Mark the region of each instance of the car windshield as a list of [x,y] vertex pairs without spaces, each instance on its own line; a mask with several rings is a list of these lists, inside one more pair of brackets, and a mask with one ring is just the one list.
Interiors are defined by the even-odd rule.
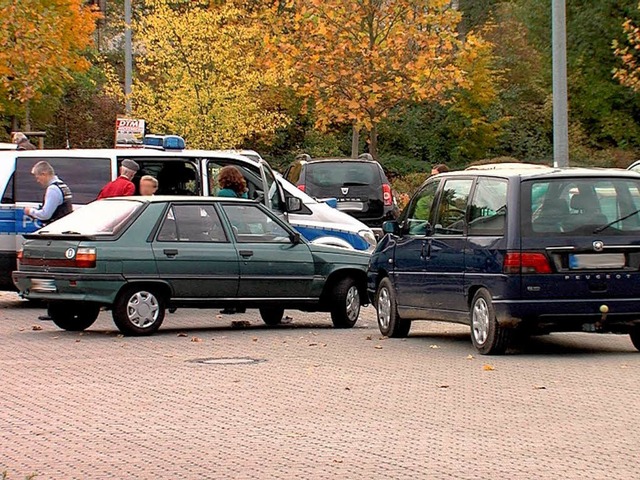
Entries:
[[70,235],[112,235],[117,233],[134,213],[143,206],[143,202],[134,200],[100,200],[80,208],[68,215],[44,227],[36,232],[37,234]]
[[312,186],[322,187],[337,186],[354,186],[379,185],[380,181],[379,174],[377,177],[377,166],[373,163],[366,162],[348,161],[341,162],[333,161],[310,163],[307,166],[306,181],[307,187]]
[[590,235],[594,234],[635,235],[640,234],[640,180],[617,178],[558,178],[560,179],[533,181],[523,188],[523,205],[525,209],[525,233],[536,235],[558,234],[563,235]]

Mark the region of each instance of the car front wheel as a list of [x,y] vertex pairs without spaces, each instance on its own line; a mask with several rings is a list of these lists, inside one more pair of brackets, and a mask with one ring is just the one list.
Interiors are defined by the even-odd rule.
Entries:
[[55,325],[64,330],[71,331],[83,331],[94,324],[99,314],[100,309],[99,305],[77,302],[54,302],[48,305],[48,314]]
[[358,289],[355,280],[349,276],[340,280],[335,286],[332,293],[332,303],[331,316],[334,327],[339,328],[350,328],[354,326],[358,318],[360,310],[360,298]]
[[264,307],[259,309],[260,314],[262,319],[266,325],[273,326],[280,324],[282,320],[284,313],[284,308],[280,307]]
[[126,335],[148,335],[156,332],[163,322],[165,314],[165,298],[154,289],[146,286],[131,286],[125,288],[118,296],[114,305],[113,312],[113,318],[114,322],[120,331]]
[[473,297],[470,310],[471,338],[474,346],[482,355],[503,354],[511,342],[514,331],[500,326],[497,320],[490,293],[486,288],[480,288]]
[[411,327],[411,320],[402,319],[398,314],[396,299],[394,289],[390,279],[387,277],[381,281],[376,292],[375,303],[378,325],[381,333],[385,336],[395,338],[402,338],[407,337]]

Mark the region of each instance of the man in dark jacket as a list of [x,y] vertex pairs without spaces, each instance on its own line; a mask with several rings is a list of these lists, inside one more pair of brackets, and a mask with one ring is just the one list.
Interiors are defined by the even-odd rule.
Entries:
[[73,196],[69,187],[61,180],[56,176],[53,168],[47,161],[40,161],[34,165],[31,172],[39,184],[46,189],[41,208],[25,208],[25,214],[31,217],[40,220],[44,225],[58,219],[72,212],[72,200]]

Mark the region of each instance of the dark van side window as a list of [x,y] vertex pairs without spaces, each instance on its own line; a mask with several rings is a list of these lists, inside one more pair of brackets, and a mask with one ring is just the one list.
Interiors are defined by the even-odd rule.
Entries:
[[505,225],[507,197],[507,181],[501,179],[480,177],[477,182],[470,205],[470,214],[468,226],[468,235],[503,236],[505,231]]
[[444,184],[436,217],[434,233],[440,235],[464,235],[465,220],[468,197],[473,183],[473,179],[447,179]]
[[427,231],[427,226],[431,224],[433,209],[433,203],[436,197],[437,190],[440,182],[436,180],[425,185],[416,195],[407,210],[404,222],[404,229],[410,235],[426,235]]
[[637,236],[640,232],[640,182],[634,179],[610,178],[566,178],[523,183],[523,231],[530,235],[546,235],[550,234],[567,235],[590,235],[599,234],[632,235]]
[[[145,175],[150,175],[154,177],[158,180],[158,189],[155,195],[181,195],[194,196],[201,195],[201,189],[199,177],[198,169],[193,160],[183,159],[162,159],[146,158],[131,156],[138,164],[140,168],[133,179],[136,189],[138,195],[140,178]],[[120,164],[127,156],[118,157],[118,164]]]
[[69,186],[73,194],[73,202],[77,204],[86,204],[95,200],[102,187],[111,180],[111,160],[107,158],[87,158],[49,157],[44,156],[40,157],[18,157],[16,161],[14,192],[15,202],[43,202],[44,189],[36,181],[31,172],[34,165],[43,159],[52,165],[57,176]]

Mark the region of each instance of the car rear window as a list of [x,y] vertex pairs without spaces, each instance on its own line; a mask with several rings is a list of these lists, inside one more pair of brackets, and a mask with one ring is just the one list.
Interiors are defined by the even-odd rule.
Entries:
[[557,234],[562,235],[589,235],[593,234],[636,235],[640,232],[640,181],[633,179],[611,178],[560,178],[528,182],[523,184],[524,234],[539,235]]
[[116,235],[126,225],[128,220],[143,206],[143,202],[134,200],[101,200],[79,208],[70,214],[40,229],[37,233],[42,234],[52,234],[56,235],[65,234],[94,235]]
[[324,188],[334,186],[353,186],[380,185],[380,177],[377,165],[373,163],[358,162],[352,161],[347,161],[343,162],[327,162],[309,163],[306,170],[305,181],[308,189],[310,185]]

